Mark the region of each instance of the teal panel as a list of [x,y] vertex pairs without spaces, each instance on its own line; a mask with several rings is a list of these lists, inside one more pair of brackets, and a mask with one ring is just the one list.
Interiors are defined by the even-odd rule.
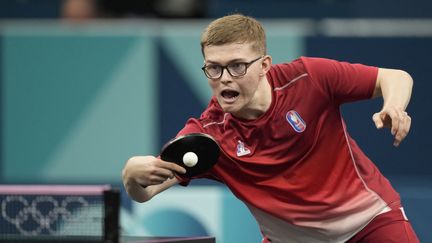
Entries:
[[306,20],[292,21],[287,21],[282,20],[278,21],[262,21],[263,25],[266,30],[267,42],[268,53],[273,57],[273,64],[282,63],[291,61],[301,56],[306,54],[306,48],[305,37],[310,34],[311,30],[311,22]]
[[276,36],[269,35],[267,39],[268,39],[268,54],[272,56],[272,62],[275,64],[280,63],[284,63],[289,62],[305,54],[304,42],[303,37],[297,36],[286,36],[274,35]]
[[175,24],[177,25],[166,26],[161,33],[162,45],[169,54],[175,64],[178,65],[178,69],[183,75],[187,84],[194,93],[203,106],[207,106],[212,94],[211,90],[208,85],[207,79],[201,69],[204,63],[203,57],[201,53],[200,40],[201,32],[205,26],[201,24],[194,25],[190,24]]
[[261,232],[254,218],[247,207],[228,190],[225,190],[224,194],[223,211],[223,222],[224,220],[223,229],[224,234],[222,242],[261,242],[262,238]]
[[[43,178],[55,180],[62,178],[89,180],[119,182],[122,168],[126,159],[133,155],[150,154],[156,154],[157,134],[158,129],[157,124],[155,79],[154,74],[154,47],[151,41],[143,38],[137,41],[130,47],[122,61],[115,69],[103,87],[96,93],[92,103],[87,105],[86,109],[66,138],[52,155],[42,174]],[[78,161],[74,162],[77,157],[82,158]]]
[[[80,179],[87,181],[107,179],[119,181],[120,169],[126,157],[122,157],[123,161],[111,161],[106,159],[117,155],[118,149],[123,149],[122,156],[131,151],[124,151],[128,143],[123,134],[133,134],[134,129],[153,124],[146,116],[152,117],[152,108],[146,111],[144,104],[155,105],[151,102],[142,103],[153,98],[154,90],[153,85],[146,85],[146,82],[152,83],[154,79],[151,63],[147,59],[152,57],[152,49],[147,47],[152,44],[149,40],[143,41],[133,36],[115,36],[91,35],[81,36],[75,33],[65,36],[33,35],[5,35],[3,42],[3,84],[4,115],[3,130],[3,179],[8,182],[24,182],[59,181]],[[132,138],[130,143],[152,149],[146,142],[137,143],[137,139]],[[118,95],[112,95],[113,84],[118,90]],[[153,140],[153,135],[150,131],[148,138]],[[137,60],[137,48],[141,58]],[[132,54],[133,62],[129,60]],[[150,71],[144,70],[146,66]]]
[[135,235],[158,236],[165,235],[186,236],[209,235],[216,236],[218,242],[237,242],[235,241],[225,241],[221,239],[225,233],[221,231],[224,223],[222,220],[222,209],[226,189],[219,186],[191,186],[187,187],[175,186],[142,204],[134,202],[127,211],[124,207],[121,211],[121,225],[124,233],[128,235]]

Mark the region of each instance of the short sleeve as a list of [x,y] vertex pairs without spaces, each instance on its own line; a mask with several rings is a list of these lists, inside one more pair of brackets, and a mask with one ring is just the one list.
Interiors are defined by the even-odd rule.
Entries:
[[311,58],[303,57],[302,60],[311,79],[325,94],[329,95],[329,97],[334,103],[339,104],[361,100],[367,99],[371,98],[375,88],[378,70],[378,68],[361,64],[354,64],[346,62],[341,62],[334,60],[322,58]]
[[176,137],[188,134],[195,133],[202,133],[203,131],[201,124],[199,120],[195,118],[189,118],[184,127],[179,131]]

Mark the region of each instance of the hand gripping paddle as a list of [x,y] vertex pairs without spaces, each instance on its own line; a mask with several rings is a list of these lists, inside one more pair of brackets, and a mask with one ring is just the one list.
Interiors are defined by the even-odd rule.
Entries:
[[220,153],[220,149],[216,140],[209,135],[201,133],[193,133],[181,136],[174,139],[165,144],[162,148],[160,156],[162,160],[175,163],[185,168],[187,172],[181,176],[192,177],[203,173],[211,169],[217,161]]

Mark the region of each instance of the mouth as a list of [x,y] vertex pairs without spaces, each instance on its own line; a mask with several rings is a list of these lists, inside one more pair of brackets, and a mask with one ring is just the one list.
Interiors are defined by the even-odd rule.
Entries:
[[220,95],[221,95],[221,96],[225,102],[230,103],[234,102],[238,97],[240,93],[234,90],[230,90],[226,89],[228,90],[223,90]]

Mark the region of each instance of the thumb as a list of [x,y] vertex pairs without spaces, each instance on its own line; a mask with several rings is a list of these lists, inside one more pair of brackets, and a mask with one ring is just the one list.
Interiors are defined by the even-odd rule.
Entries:
[[379,113],[375,113],[372,117],[372,121],[373,120],[377,129],[379,129],[383,128],[384,125],[383,120],[381,117],[381,112],[377,112]]

